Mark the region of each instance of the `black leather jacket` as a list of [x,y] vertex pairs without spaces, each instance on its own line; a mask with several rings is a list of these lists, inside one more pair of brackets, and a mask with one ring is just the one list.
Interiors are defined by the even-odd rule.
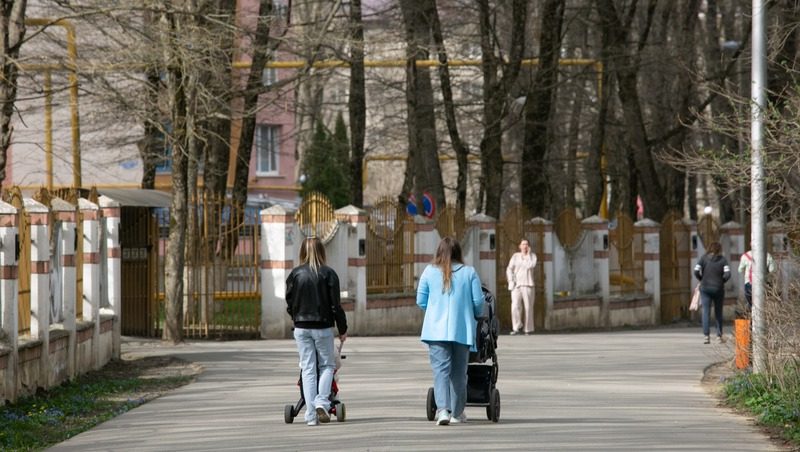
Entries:
[[293,320],[295,327],[302,328],[318,329],[334,327],[334,321],[340,334],[346,333],[347,329],[346,315],[341,306],[340,299],[340,288],[338,276],[334,270],[327,266],[321,266],[316,275],[308,265],[303,265],[293,269],[286,281],[286,293],[287,311]]

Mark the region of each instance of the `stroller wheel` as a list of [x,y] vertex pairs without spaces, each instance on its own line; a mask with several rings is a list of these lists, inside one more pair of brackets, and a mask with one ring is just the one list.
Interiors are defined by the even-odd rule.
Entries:
[[346,418],[346,413],[345,404],[341,402],[339,402],[336,406],[336,416],[337,422],[344,422]]
[[489,405],[486,407],[488,419],[495,423],[498,422],[500,414],[500,393],[495,387],[490,394]]
[[433,421],[435,417],[437,408],[435,400],[434,388],[430,387],[427,394],[426,409],[426,413],[428,421]]
[[293,423],[294,417],[294,406],[290,404],[286,404],[284,408],[284,419],[285,423],[289,424]]

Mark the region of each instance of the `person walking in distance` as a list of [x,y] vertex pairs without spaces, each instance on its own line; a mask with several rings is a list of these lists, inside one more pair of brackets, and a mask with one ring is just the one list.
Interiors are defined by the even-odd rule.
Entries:
[[450,237],[444,237],[439,244],[432,263],[426,267],[420,278],[417,292],[416,303],[424,312],[421,339],[428,347],[430,364],[433,372],[435,402],[438,409],[436,416],[437,425],[466,422],[464,411],[467,399],[467,370],[470,350],[476,350],[477,318],[483,314],[485,302],[480,280],[474,268],[463,263],[462,252],[458,241]]
[[[746,252],[741,256],[738,271],[743,276],[744,284],[744,294],[747,305],[748,312],[752,311],[752,286],[753,276],[754,260],[752,250],[752,242],[751,244],[751,250]],[[773,273],[775,270],[775,263],[771,254],[767,252],[767,269],[768,273]]]
[[694,268],[694,275],[700,282],[700,298],[702,306],[702,327],[706,345],[710,342],[710,329],[709,325],[711,304],[713,303],[717,337],[720,342],[724,341],[722,326],[723,318],[723,305],[725,293],[724,285],[729,279],[731,275],[730,268],[727,260],[722,254],[722,248],[720,242],[712,242],[707,249],[707,253],[700,258]]
[[334,322],[338,330],[339,339],[343,343],[347,336],[347,319],[340,302],[340,288],[338,276],[334,270],[326,265],[325,249],[321,241],[315,237],[309,237],[301,243],[299,257],[300,265],[293,269],[286,281],[286,295],[287,311],[294,322],[294,334],[301,366],[303,396],[306,402],[305,420],[310,426],[329,422],[330,396],[335,367],[334,334],[333,330]]
[[522,239],[519,244],[519,252],[513,254],[507,266],[506,273],[508,284],[508,288],[511,293],[512,330],[510,334],[514,335],[523,333],[530,334],[534,331],[534,276],[533,271],[537,263],[537,256],[531,249],[528,239]]

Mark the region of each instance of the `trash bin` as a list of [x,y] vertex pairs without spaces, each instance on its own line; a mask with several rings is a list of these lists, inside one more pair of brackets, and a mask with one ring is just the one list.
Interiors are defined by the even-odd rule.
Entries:
[[737,369],[747,369],[750,365],[750,357],[751,353],[750,349],[751,339],[750,326],[751,324],[750,319],[742,318],[736,318],[734,322],[735,354],[735,365]]

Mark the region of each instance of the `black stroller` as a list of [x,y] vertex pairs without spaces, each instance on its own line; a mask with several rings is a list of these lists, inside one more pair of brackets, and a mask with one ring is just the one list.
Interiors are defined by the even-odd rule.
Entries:
[[[344,422],[346,414],[345,408],[345,404],[338,399],[338,371],[341,366],[341,360],[345,358],[341,353],[343,343],[340,343],[336,351],[336,367],[334,373],[334,378],[331,385],[330,402],[329,414],[339,422]],[[303,392],[302,379],[302,371],[297,383],[300,393],[300,397],[298,401],[295,405],[287,404],[284,408],[284,419],[285,423],[293,423],[295,417],[305,408],[306,402]]]
[[[476,336],[477,342],[477,352],[471,352],[467,372],[467,399],[466,406],[485,406],[488,419],[494,422],[498,422],[500,414],[500,395],[496,386],[499,370],[496,351],[499,332],[499,321],[496,316],[494,295],[484,286],[482,288],[486,304],[485,315],[478,319]],[[434,388],[430,387],[427,394],[427,419],[433,422],[437,409],[435,399]]]

